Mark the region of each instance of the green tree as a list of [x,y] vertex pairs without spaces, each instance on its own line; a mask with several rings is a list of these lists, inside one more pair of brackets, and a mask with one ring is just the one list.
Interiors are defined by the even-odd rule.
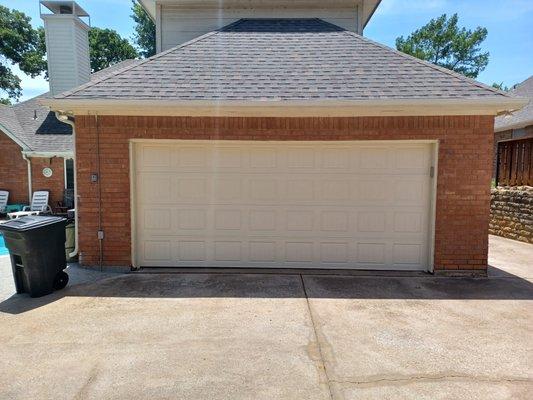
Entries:
[[138,54],[134,47],[129,42],[127,39],[123,38],[115,31],[111,29],[105,29],[93,27],[89,32],[89,40],[90,62],[92,72],[96,72],[127,59],[137,58]]
[[[91,72],[96,72],[127,59],[137,58],[138,54],[134,47],[129,42],[127,39],[121,37],[115,30],[92,27],[89,31],[89,51]],[[40,43],[39,47],[42,57],[46,55],[45,36],[44,27],[39,27],[38,32]],[[45,77],[48,78],[46,63],[45,65]]]
[[510,89],[509,87],[505,86],[503,82],[499,83],[494,82],[492,85],[492,87],[493,87],[500,90],[505,91],[509,91]]
[[396,39],[396,49],[421,59],[460,73],[468,77],[475,78],[486,68],[489,60],[489,52],[481,52],[481,44],[487,36],[487,28],[477,27],[474,31],[458,27],[458,17],[456,13],[448,19],[446,13],[438,18],[432,20],[421,28],[415,31],[406,38],[401,36]]
[[20,78],[13,73],[11,66],[17,64],[21,71],[33,77],[39,75],[46,67],[46,63],[42,56],[38,32],[30,24],[31,19],[22,12],[2,6],[0,6],[0,95],[0,103],[5,104],[10,104],[10,99],[18,100],[22,94],[21,82]]
[[132,9],[133,14],[131,16],[135,23],[134,43],[136,44],[140,55],[145,58],[150,57],[156,53],[155,43],[156,41],[156,31],[154,22],[151,19],[148,14],[140,4],[137,1],[133,0]]

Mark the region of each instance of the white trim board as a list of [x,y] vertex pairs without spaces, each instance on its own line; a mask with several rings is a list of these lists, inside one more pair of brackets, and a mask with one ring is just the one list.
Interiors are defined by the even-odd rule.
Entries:
[[455,115],[495,115],[520,109],[527,104],[528,100],[520,98],[502,98],[493,99],[422,99],[400,100],[362,100],[346,101],[334,100],[312,101],[203,101],[118,100],[42,99],[40,103],[49,107],[53,110],[72,115],[85,115],[89,114],[108,115],[181,116],[236,116],[259,117],[346,117],[369,116],[432,116]]

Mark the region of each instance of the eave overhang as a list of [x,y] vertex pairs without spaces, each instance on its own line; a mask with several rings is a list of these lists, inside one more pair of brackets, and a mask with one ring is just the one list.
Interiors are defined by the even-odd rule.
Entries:
[[403,99],[369,100],[258,100],[251,101],[227,100],[216,101],[198,100],[184,101],[154,100],[78,99],[43,99],[39,102],[54,111],[69,115],[85,115],[89,114],[108,115],[178,116],[276,117],[353,117],[376,116],[431,116],[454,115],[498,115],[519,110],[529,102],[527,98],[505,98],[450,99]]

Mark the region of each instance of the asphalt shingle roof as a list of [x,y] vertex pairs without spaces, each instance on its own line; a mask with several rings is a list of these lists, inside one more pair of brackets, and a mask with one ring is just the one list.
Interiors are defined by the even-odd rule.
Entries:
[[[49,97],[49,92],[43,94],[23,102],[18,103],[11,106],[5,106],[0,108],[0,123],[28,147],[29,150],[39,152],[68,152],[73,150],[72,131],[71,126],[59,121],[47,106],[39,105],[39,100]],[[91,74],[91,81],[102,79],[124,68],[134,65],[141,61],[131,59],[116,64],[100,71]]]
[[432,99],[453,99],[506,98],[505,94],[455,73],[411,57],[319,19],[244,19],[215,31],[99,80],[95,80],[74,90],[58,95],[56,99],[181,100],[329,100]]
[[523,108],[521,110],[517,111],[510,115],[497,117],[495,120],[495,130],[500,131],[525,127],[533,124],[533,75],[518,85],[510,93],[515,96],[524,97],[530,99],[529,103]]

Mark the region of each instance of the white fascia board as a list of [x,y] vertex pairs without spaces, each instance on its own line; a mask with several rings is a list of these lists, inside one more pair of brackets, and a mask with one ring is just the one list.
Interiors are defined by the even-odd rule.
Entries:
[[154,23],[156,19],[156,4],[155,0],[137,0],[140,5],[147,13],[152,20]]
[[520,109],[527,104],[528,99],[503,97],[484,99],[423,99],[363,100],[345,101],[341,100],[275,101],[203,101],[121,100],[96,99],[92,100],[68,99],[41,99],[40,103],[49,107],[54,111],[72,115],[96,114],[103,115],[188,116],[242,116],[273,117],[278,116],[291,117],[311,117],[315,116],[336,117],[365,116],[416,116],[459,115],[495,115]]
[[58,151],[60,152],[54,151],[25,151],[21,152],[27,157],[32,158],[32,157],[37,158],[50,158],[54,157],[67,158],[73,158],[74,156],[73,151]]

